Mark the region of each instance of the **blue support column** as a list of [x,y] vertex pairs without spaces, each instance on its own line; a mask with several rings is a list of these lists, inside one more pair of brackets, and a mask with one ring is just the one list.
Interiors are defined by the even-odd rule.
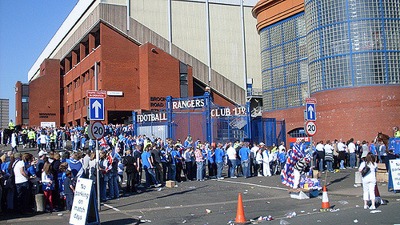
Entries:
[[211,132],[211,106],[210,95],[207,91],[206,93],[204,93],[205,104],[206,108],[206,138],[209,143],[213,142],[212,141]]
[[175,138],[173,137],[172,126],[173,126],[172,123],[172,98],[171,96],[167,96],[166,99],[166,103],[167,117],[167,121],[168,133],[167,137],[171,138]]
[[133,111],[132,112],[132,122],[134,130],[134,135],[137,135],[138,134],[137,130],[138,126],[137,121],[137,112]]
[[250,101],[246,102],[246,120],[247,124],[245,129],[249,139],[252,140],[251,125],[251,119],[250,106],[250,102],[248,102]]

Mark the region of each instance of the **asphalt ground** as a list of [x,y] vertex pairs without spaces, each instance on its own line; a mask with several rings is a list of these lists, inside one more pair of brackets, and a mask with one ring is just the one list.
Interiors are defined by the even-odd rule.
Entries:
[[[162,225],[185,224],[229,224],[235,221],[238,202],[238,193],[242,193],[244,213],[249,224],[375,224],[400,224],[400,193],[387,192],[387,183],[378,183],[379,190],[382,198],[388,201],[388,205],[381,205],[374,211],[363,209],[362,192],[362,187],[355,185],[355,169],[348,169],[335,173],[322,174],[320,183],[324,184],[326,175],[326,182],[328,190],[328,197],[332,210],[327,212],[320,212],[322,201],[322,196],[301,200],[290,198],[287,188],[281,184],[279,176],[265,177],[258,177],[217,180],[207,180],[202,182],[194,181],[178,182],[177,187],[171,188],[164,187],[160,189],[156,188],[145,190],[141,193],[122,197],[117,200],[110,200],[103,204],[99,212],[101,224],[158,224]],[[53,213],[40,213],[21,216],[16,214],[4,213],[0,214],[0,224],[68,224],[70,212],[64,211]],[[260,217],[264,217],[272,215],[273,221],[256,221]],[[295,212],[296,216],[287,219],[287,214]]]

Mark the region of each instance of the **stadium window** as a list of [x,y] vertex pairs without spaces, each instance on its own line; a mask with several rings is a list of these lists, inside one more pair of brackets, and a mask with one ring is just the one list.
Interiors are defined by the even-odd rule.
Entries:
[[288,132],[288,133],[290,136],[291,137],[307,137],[307,133],[306,135],[304,128],[300,127],[301,128],[296,128]]

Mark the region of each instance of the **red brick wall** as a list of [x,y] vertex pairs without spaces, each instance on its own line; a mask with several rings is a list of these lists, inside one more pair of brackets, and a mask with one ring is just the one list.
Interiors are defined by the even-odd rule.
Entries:
[[[317,99],[316,109],[317,111],[317,118],[316,122],[317,128],[317,132],[314,140],[340,139],[347,140],[352,137],[356,140],[363,140],[370,141],[376,137],[378,131],[393,136],[392,126],[400,126],[400,86],[395,85],[393,86],[377,86],[349,88],[343,88],[315,93],[312,97]],[[286,131],[288,132],[296,128],[304,126],[304,118],[303,113],[305,106],[296,108],[271,112],[264,112],[262,117],[267,117],[281,119],[285,119],[286,123]]]
[[145,110],[156,109],[165,109],[165,105],[162,107],[150,107],[150,97],[162,97],[171,96],[175,98],[180,98],[180,80],[179,61],[160,49],[149,43],[146,43],[140,47],[139,53],[140,59],[139,67],[140,77],[140,108]]
[[56,126],[60,126],[60,61],[55,59],[47,59],[43,61],[40,67],[40,76],[36,79],[30,82],[29,87],[29,126],[39,126],[41,122],[55,122]]
[[[98,89],[108,91],[123,91],[123,97],[106,96],[105,101],[105,119],[107,123],[113,121],[108,121],[107,111],[135,111],[155,109],[165,109],[165,101],[158,101],[164,105],[151,107],[151,97],[162,97],[171,96],[175,98],[180,97],[179,68],[179,61],[167,53],[149,43],[139,46],[106,25],[100,23],[100,45],[94,51],[90,51],[85,57],[81,56],[80,61],[73,57],[71,69],[65,68],[65,75],[60,79],[60,60],[48,60],[43,63],[41,77],[30,83],[32,109],[30,113],[31,125],[37,125],[37,117],[39,108],[43,110],[43,96],[47,96],[45,105],[56,111],[58,117],[63,117],[57,120],[57,125],[71,122],[74,126],[79,119],[82,126],[87,116],[87,106],[83,103],[86,96],[86,90],[95,90],[94,67],[95,62],[99,62]],[[193,76],[192,68],[188,65],[188,96],[193,96]],[[223,97],[214,94],[214,102],[225,107],[231,104]],[[84,83],[82,75],[88,70],[90,79]],[[79,86],[75,88],[74,81],[80,77]],[[70,92],[66,91],[68,84],[73,84]],[[60,116],[60,108],[64,109],[64,114]],[[63,90],[63,98],[60,94],[60,86]],[[79,101],[79,105],[77,109],[73,106]],[[93,39],[93,35],[89,34],[89,39]],[[71,111],[67,112],[70,105]],[[92,45],[95,40],[91,40]]]
[[[99,89],[109,91],[122,91],[124,95],[121,97],[108,96],[105,100],[105,109],[108,111],[132,111],[138,108],[140,103],[139,68],[139,46],[119,34],[115,31],[103,24],[100,25],[101,42],[101,66],[99,76]],[[106,112],[106,121],[108,120]]]

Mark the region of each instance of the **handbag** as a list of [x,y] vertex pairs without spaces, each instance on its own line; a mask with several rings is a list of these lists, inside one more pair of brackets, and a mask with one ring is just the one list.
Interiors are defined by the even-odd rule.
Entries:
[[370,171],[370,167],[366,165],[365,166],[362,170],[361,173],[362,177],[365,177]]

